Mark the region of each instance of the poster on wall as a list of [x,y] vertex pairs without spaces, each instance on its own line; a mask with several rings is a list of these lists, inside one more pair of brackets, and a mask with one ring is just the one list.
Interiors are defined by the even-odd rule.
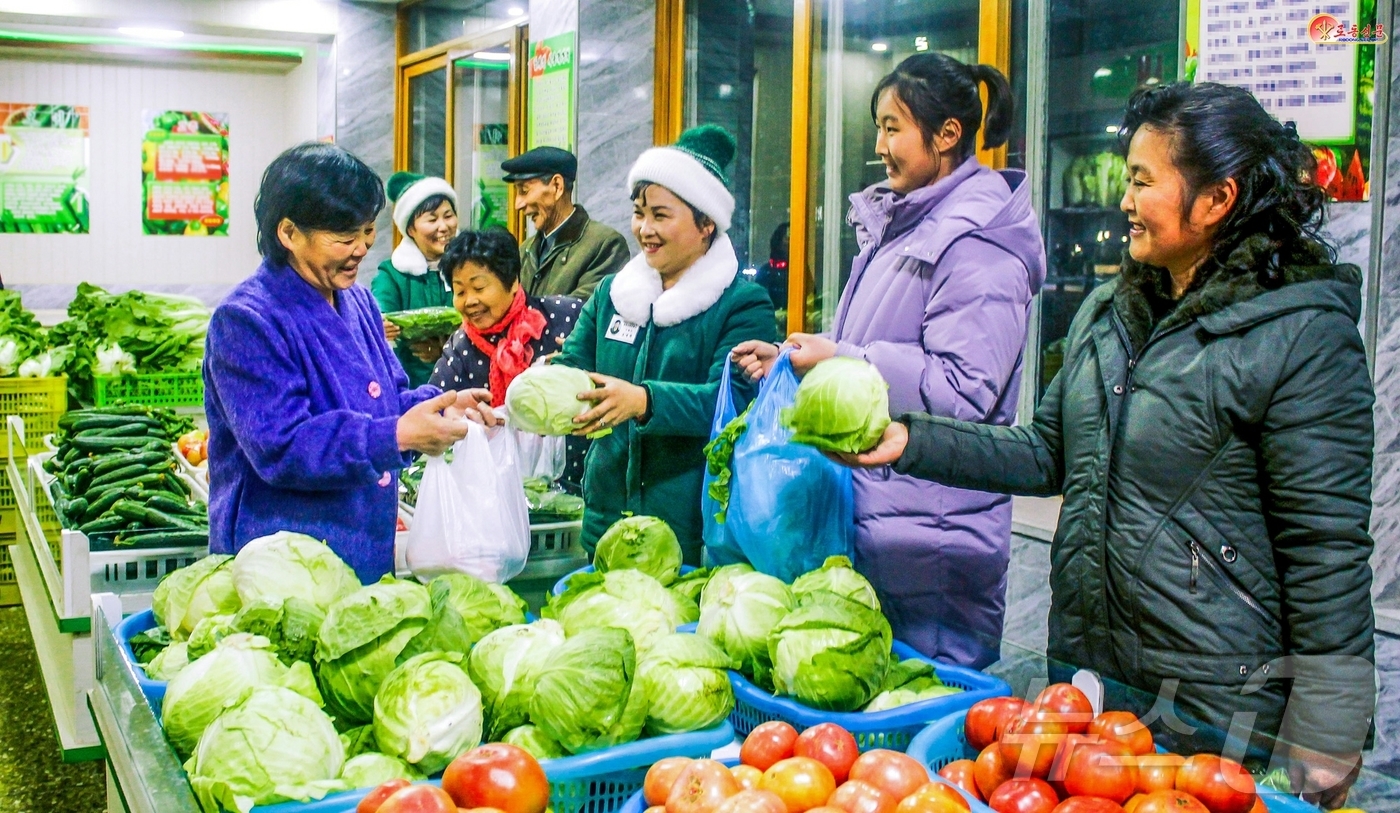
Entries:
[[228,236],[229,207],[228,115],[224,113],[181,111],[144,111],[145,134],[142,147],[143,231],[148,235]]
[[1318,162],[1317,181],[1335,201],[1368,201],[1376,46],[1388,40],[1383,25],[1376,23],[1376,0],[1192,0],[1187,6],[1186,78],[1193,81],[1222,83],[1247,88],[1277,120],[1295,123],[1300,138],[1311,147]]
[[472,220],[475,229],[481,230],[495,226],[507,228],[508,202],[508,188],[500,168],[501,163],[509,158],[508,125],[504,123],[478,124],[472,157],[472,177],[477,178],[472,197]]
[[88,156],[88,108],[81,106],[0,102],[0,233],[52,233],[85,234],[89,232],[89,214],[86,188]]
[[552,146],[574,151],[575,64],[574,57],[576,32],[570,31],[531,44],[529,64],[529,112],[527,138],[527,147]]

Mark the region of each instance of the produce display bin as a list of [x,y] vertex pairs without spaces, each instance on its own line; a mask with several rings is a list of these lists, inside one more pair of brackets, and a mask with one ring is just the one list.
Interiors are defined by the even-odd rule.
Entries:
[[197,371],[186,373],[158,374],[134,374],[110,377],[96,376],[93,381],[92,399],[94,407],[103,407],[119,401],[153,407],[202,407],[204,403],[204,386],[202,374]]
[[933,664],[938,677],[947,685],[963,689],[960,693],[934,698],[879,712],[831,712],[814,709],[787,697],[776,696],[760,688],[736,671],[729,672],[737,703],[730,719],[741,738],[764,722],[777,720],[789,723],[799,731],[826,722],[834,723],[851,732],[862,752],[878,748],[905,751],[914,736],[931,722],[952,713],[963,711],[980,700],[1011,695],[1011,687],[1006,681],[971,668],[942,663],[928,658],[902,642],[894,641],[892,654],[899,659],[916,659]]
[[[907,753],[928,768],[931,774],[957,759],[976,759],[978,754],[967,742],[964,733],[964,726],[967,710],[963,709],[940,719],[919,732],[909,744]],[[1318,808],[1292,795],[1260,787],[1259,792],[1269,813],[1320,813]],[[992,808],[964,793],[971,806],[972,813],[992,813]]]
[[[28,429],[26,451],[34,453],[44,450],[44,437],[58,429],[58,420],[67,412],[68,397],[67,388],[68,380],[65,375],[40,378],[0,378],[0,415],[21,417]],[[0,501],[0,510],[13,511],[13,500],[7,506]],[[9,455],[8,446],[4,446],[3,453]]]

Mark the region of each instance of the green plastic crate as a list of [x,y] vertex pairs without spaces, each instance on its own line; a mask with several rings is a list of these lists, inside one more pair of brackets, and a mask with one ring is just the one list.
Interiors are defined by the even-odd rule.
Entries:
[[[67,388],[67,377],[62,375],[40,378],[0,378],[0,416],[18,415],[23,418],[25,425],[26,451],[33,454],[45,450],[44,438],[57,430],[59,420],[67,410],[68,399]],[[8,445],[0,440],[0,460],[8,457]],[[7,506],[14,506],[13,497],[9,496]]]
[[201,372],[167,374],[136,374],[113,377],[94,377],[93,394],[93,406],[102,407],[119,401],[153,407],[202,407],[204,403],[204,386]]

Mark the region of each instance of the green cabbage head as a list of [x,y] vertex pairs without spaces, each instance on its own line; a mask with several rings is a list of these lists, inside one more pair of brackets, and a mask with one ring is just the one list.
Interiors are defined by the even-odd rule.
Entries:
[[431,618],[431,602],[427,588],[417,583],[386,576],[379,582],[359,589],[331,606],[320,628],[315,656],[321,689],[329,710],[343,726],[369,723],[373,720],[374,699],[382,682],[395,667],[401,654],[413,638],[421,632]]
[[265,686],[255,689],[242,703],[226,711],[205,731],[193,756],[184,765],[202,809],[209,811],[224,809],[246,813],[254,806],[290,801],[306,802],[345,788],[339,779],[345,758],[341,742],[330,718],[313,701],[282,687]]
[[540,761],[565,757],[569,755],[558,742],[542,732],[539,728],[533,725],[527,724],[512,729],[504,734],[499,741],[518,747],[530,754]]
[[315,603],[299,597],[289,597],[284,600],[260,599],[241,608],[233,622],[234,627],[240,631],[261,635],[269,639],[281,660],[289,665],[296,661],[310,662],[313,657],[320,628],[327,613]]
[[527,723],[535,679],[540,667],[565,640],[564,628],[555,620],[541,619],[530,624],[513,625],[495,631],[482,638],[470,652],[468,663],[469,675],[482,692],[486,726],[486,741],[495,742],[508,731]]
[[714,572],[712,568],[699,568],[683,575],[667,587],[672,593],[698,605],[700,601],[702,592]]
[[384,753],[403,759],[428,775],[442,771],[458,755],[480,744],[482,732],[482,711],[481,694],[460,664],[462,656],[456,653],[428,652],[408,659],[387,676],[374,699],[374,738]]
[[863,360],[846,357],[834,357],[818,364],[802,378],[792,406],[783,410],[782,423],[793,432],[792,441],[810,445],[825,451],[854,454],[866,451],[876,446],[890,422],[887,384],[874,366]]
[[584,630],[568,638],[563,645],[553,651],[536,679],[529,717],[538,728],[573,755],[631,742],[641,736],[647,717],[647,697],[636,677],[636,656],[630,635],[622,629],[605,627]]
[[697,634],[712,641],[729,656],[735,667],[763,687],[771,687],[771,662],[769,654],[769,636],[778,623],[789,614],[796,604],[793,594],[787,585],[775,577],[754,571],[748,565],[730,565],[718,569],[703,590]]
[[964,690],[944,684],[938,676],[933,663],[912,657],[890,665],[880,691],[862,711],[869,712],[885,711],[913,703],[958,693]]
[[675,631],[677,627],[697,621],[699,609],[689,600],[670,592],[653,577],[636,570],[616,570],[605,573],[581,573],[570,578],[567,590],[561,595],[552,597],[543,612],[544,616],[558,620],[569,637],[587,629],[610,627],[626,630],[636,644],[636,649],[643,653],[660,638]]
[[661,639],[641,660],[638,666],[638,677],[649,700],[646,730],[649,735],[676,734],[712,728],[728,717],[734,706],[735,700],[728,672],[732,662],[726,653],[706,638],[693,634],[674,633]]
[[276,605],[293,596],[308,601],[327,611],[337,600],[359,589],[361,585],[353,570],[323,542],[302,534],[285,531],[250,541],[234,558],[233,571],[234,584],[243,605],[264,601]]
[[188,656],[192,659],[196,659],[213,650],[220,641],[238,631],[234,626],[235,615],[211,615],[203,618],[195,627],[188,640]]
[[587,373],[579,369],[560,365],[547,364],[529,367],[512,381],[507,391],[504,404],[509,425],[527,433],[550,436],[568,435],[578,428],[571,420],[589,409],[590,403],[578,400],[578,394],[594,389],[595,385]]
[[475,576],[461,573],[452,573],[436,577],[428,585],[432,608],[432,618],[421,634],[414,639],[404,653],[406,657],[430,651],[466,653],[480,640],[493,630],[512,625],[525,623],[526,603],[508,587],[488,582]]
[[850,559],[844,556],[827,557],[821,568],[809,572],[800,576],[793,582],[792,591],[799,600],[806,594],[819,590],[823,590],[841,595],[879,611],[881,606],[875,590],[869,581],[855,570]]
[[629,516],[619,520],[604,532],[596,546],[594,566],[600,572],[628,569],[638,570],[651,576],[665,586],[672,584],[679,576],[682,563],[682,550],[676,534],[664,520],[650,516]]
[[198,623],[207,616],[236,613],[241,605],[234,583],[231,563],[234,557],[227,555],[209,555],[188,566],[171,572],[156,587],[153,594],[153,611],[158,625],[164,626],[175,640],[182,640],[188,637]]
[[346,789],[372,788],[391,780],[402,778],[412,782],[425,778],[423,774],[400,759],[377,752],[366,752],[346,760],[339,778]]
[[807,706],[830,711],[853,711],[865,705],[882,690],[891,655],[892,633],[889,623],[880,612],[840,595],[823,591],[815,591],[805,595],[796,609],[779,622],[768,639],[775,692],[791,696]]
[[143,666],[144,671],[149,679],[153,681],[169,681],[190,663],[187,642],[177,641],[163,649],[150,661]]

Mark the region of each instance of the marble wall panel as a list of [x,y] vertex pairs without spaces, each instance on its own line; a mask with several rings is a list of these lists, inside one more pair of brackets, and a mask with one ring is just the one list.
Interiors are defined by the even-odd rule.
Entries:
[[[336,41],[336,142],[362,159],[385,180],[392,174],[394,167],[394,92],[396,55],[394,30],[395,7],[391,4],[342,0],[339,7],[339,31]],[[361,266],[360,283],[368,285],[379,262],[388,256],[392,248],[392,225],[387,205],[378,218],[379,239]]]

